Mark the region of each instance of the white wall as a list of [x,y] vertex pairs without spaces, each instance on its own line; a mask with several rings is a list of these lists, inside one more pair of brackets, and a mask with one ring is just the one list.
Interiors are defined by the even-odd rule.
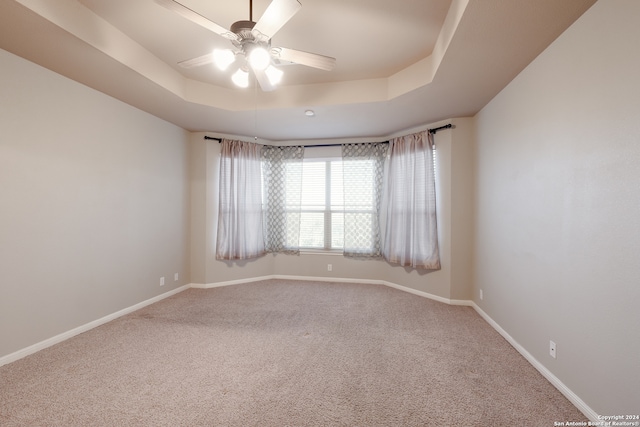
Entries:
[[[217,220],[218,164],[220,146],[217,141],[204,141],[202,132],[191,134],[192,154],[191,162],[192,184],[192,275],[194,283],[206,285],[245,280],[263,276],[278,275],[349,279],[381,280],[447,299],[471,299],[471,260],[470,253],[472,213],[471,193],[472,185],[472,157],[468,152],[472,147],[469,133],[473,128],[473,121],[469,119],[453,119],[454,129],[440,132],[436,135],[437,157],[439,172],[438,188],[439,236],[442,270],[431,272],[403,268],[378,260],[355,260],[332,255],[305,254],[297,256],[279,254],[238,262],[219,261],[215,259],[215,231]],[[457,273],[451,272],[454,264],[459,269]],[[327,264],[332,264],[332,272],[327,271]]]
[[[477,145],[475,277],[475,302],[519,343],[595,411],[603,415],[640,414],[640,162],[640,49],[639,2],[635,0],[600,0],[476,116]],[[557,342],[557,360],[549,357],[549,340]],[[479,289],[484,290],[484,300],[478,298]]]
[[[179,128],[4,51],[0,50],[0,356],[7,355],[163,293],[189,282],[189,186],[187,133]],[[160,276],[165,276],[166,286],[159,287]],[[180,279],[174,282],[174,273],[179,273]]]

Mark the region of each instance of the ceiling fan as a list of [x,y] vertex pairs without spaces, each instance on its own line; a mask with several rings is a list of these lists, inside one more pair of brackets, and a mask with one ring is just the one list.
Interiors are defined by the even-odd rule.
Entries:
[[234,49],[216,49],[211,53],[178,63],[185,68],[191,68],[212,63],[222,70],[226,70],[232,63],[237,63],[238,69],[232,76],[232,82],[241,87],[247,87],[249,83],[249,68],[253,71],[260,86],[263,91],[273,91],[280,80],[284,72],[276,66],[287,63],[299,64],[323,70],[330,71],[334,68],[336,59],[326,56],[283,47],[271,47],[271,39],[279,29],[283,27],[302,7],[298,0],[273,0],[257,23],[253,21],[253,0],[250,0],[250,16],[248,21],[243,20],[233,23],[228,30],[174,0],[154,0],[159,4],[189,20],[229,40],[234,45]]

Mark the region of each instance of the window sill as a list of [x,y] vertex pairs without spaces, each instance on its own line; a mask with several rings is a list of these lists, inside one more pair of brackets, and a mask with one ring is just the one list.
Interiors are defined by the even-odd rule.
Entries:
[[315,255],[342,256],[344,251],[340,250],[332,250],[312,249],[300,249],[300,255]]

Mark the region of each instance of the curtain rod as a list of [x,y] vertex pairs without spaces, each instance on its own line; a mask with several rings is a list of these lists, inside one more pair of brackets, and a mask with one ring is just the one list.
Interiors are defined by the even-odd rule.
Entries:
[[[428,129],[428,133],[434,134],[441,130],[452,128],[452,124],[448,124],[436,128]],[[317,145],[303,145],[304,148],[319,147],[340,146],[345,144],[321,144]],[[221,138],[210,137],[205,135],[204,138],[206,140],[214,140],[219,142],[219,143],[223,142]],[[388,141],[384,141],[383,143],[388,143]]]

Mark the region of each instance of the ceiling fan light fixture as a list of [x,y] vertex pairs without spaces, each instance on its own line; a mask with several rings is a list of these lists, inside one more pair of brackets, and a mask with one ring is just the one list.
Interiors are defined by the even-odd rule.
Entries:
[[261,71],[267,69],[271,61],[271,57],[268,51],[264,47],[258,46],[251,50],[248,56],[249,63],[253,69]]
[[272,65],[270,65],[266,68],[265,73],[270,83],[275,86],[281,82],[283,74],[283,71],[277,68]]
[[[271,46],[271,39],[302,7],[299,0],[271,0],[258,22],[253,22],[253,0],[249,0],[249,20],[235,21],[228,30],[180,3],[181,0],[154,0],[160,5],[207,30],[229,40],[236,49],[216,49],[206,55],[177,63],[182,67],[189,68],[212,63],[222,71],[228,70],[233,63],[232,69],[241,68],[232,75],[232,80],[237,86],[245,88],[249,86],[249,71],[252,70],[256,78],[257,85],[265,92],[272,91],[282,78],[283,72],[275,66],[282,61],[328,71],[332,70],[336,62],[335,58],[288,48]],[[240,59],[235,57],[242,54]]]
[[225,71],[235,60],[235,55],[233,51],[228,49],[214,49],[213,53],[214,63],[219,70]]
[[249,73],[241,67],[233,74],[231,78],[233,82],[233,83],[242,88],[244,88],[248,87],[249,83]]

